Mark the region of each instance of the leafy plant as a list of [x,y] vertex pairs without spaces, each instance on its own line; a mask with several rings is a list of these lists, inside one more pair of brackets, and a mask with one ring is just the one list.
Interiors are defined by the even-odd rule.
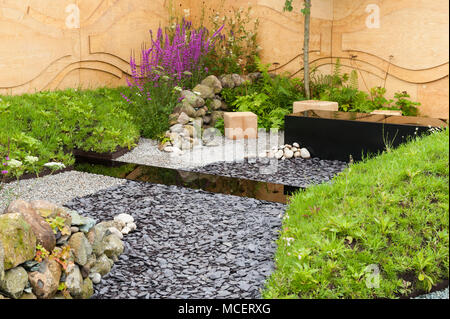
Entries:
[[59,216],[54,216],[56,217],[50,217],[45,219],[52,229],[55,234],[59,231],[60,231],[62,235],[70,235],[70,230],[65,224],[65,219]]
[[398,92],[394,94],[394,99],[396,99],[395,104],[395,108],[402,110],[402,114],[404,115],[413,116],[417,116],[418,114],[418,108],[416,108],[422,104],[418,102],[416,102],[410,101],[410,95],[405,91],[401,92]]
[[240,74],[248,73],[257,71],[257,63],[256,58],[258,58],[260,48],[257,43],[257,37],[259,24],[259,20],[255,19],[252,24],[251,13],[252,8],[249,6],[245,12],[242,8],[237,9],[233,8],[231,15],[221,15],[219,10],[210,15],[210,19],[209,24],[215,29],[225,25],[223,34],[218,39],[213,49],[207,54],[205,62],[208,69],[212,74],[218,75],[235,73]]
[[[243,112],[249,111],[255,113],[258,117],[258,127],[267,129],[274,128],[284,129],[284,116],[292,112],[292,105],[294,101],[305,99],[300,90],[300,82],[296,79],[290,79],[285,76],[271,76],[268,72],[268,65],[264,65],[257,59],[259,69],[262,75],[261,79],[253,86],[241,88],[241,93],[246,92],[248,94],[240,96],[231,94],[226,90],[223,95],[225,101],[233,106],[233,110]],[[234,101],[230,101],[230,97],[234,98]]]
[[49,256],[50,254],[44,247],[39,244],[36,245],[36,250],[35,261],[40,262],[41,262]]

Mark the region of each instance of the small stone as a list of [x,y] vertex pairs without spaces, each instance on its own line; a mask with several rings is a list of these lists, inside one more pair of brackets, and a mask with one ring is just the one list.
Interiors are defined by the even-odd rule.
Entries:
[[295,143],[292,144],[292,146],[298,149],[299,147],[300,149],[300,145],[299,144],[295,142]]
[[114,234],[121,239],[123,239],[123,235],[122,232],[117,229],[118,228],[112,227],[110,227],[106,230],[108,231],[113,234]]
[[125,235],[131,232],[131,229],[127,226],[123,228],[121,232],[124,236]]
[[280,159],[282,158],[284,153],[283,150],[278,150],[274,155],[276,159]]
[[78,265],[71,263],[73,264],[69,264],[66,270],[67,275],[65,280],[65,284],[71,295],[71,296],[76,297],[80,296],[82,292],[83,278],[80,269]]
[[195,86],[192,91],[195,93],[197,92],[202,99],[213,98],[214,98],[214,92],[212,88],[208,86],[201,84],[199,84]]
[[95,273],[97,273],[103,276],[110,272],[111,269],[113,265],[113,261],[110,259],[104,254],[97,258],[97,259],[90,271],[91,275]]
[[288,149],[285,149],[284,153],[284,157],[288,159],[292,158],[294,154],[294,152],[290,149],[286,148]]
[[182,133],[184,130],[184,128],[182,124],[176,124],[170,127],[170,131],[174,133]]
[[118,215],[113,218],[115,219],[113,220],[122,222],[126,224],[134,222],[134,219],[130,214],[122,213]]
[[101,281],[101,275],[98,273],[91,273],[89,276],[94,284],[99,284]]
[[93,252],[93,249],[90,243],[86,237],[83,232],[79,232],[72,235],[68,243],[72,250],[74,254],[75,260],[75,262],[82,266],[86,264],[88,260],[89,255]]
[[220,81],[216,76],[212,75],[211,75],[207,77],[200,83],[203,85],[205,85],[211,88],[215,94],[216,94],[220,93],[222,89],[222,85]]
[[123,253],[124,248],[124,244],[123,243],[115,234],[110,234],[112,235],[107,235],[103,240],[105,244],[105,248],[104,252],[106,256],[112,259],[113,261],[116,260],[119,255]]
[[190,120],[190,118],[186,113],[182,112],[181,113],[178,118],[177,121],[178,123],[183,125],[188,123]]
[[137,225],[133,222],[129,223],[128,222],[127,227],[129,227],[131,232],[132,231],[133,231],[137,229]]
[[300,156],[303,158],[307,159],[311,157],[310,153],[309,152],[306,148],[301,148],[300,151]]
[[74,233],[79,232],[79,228],[75,226],[71,226],[71,233]]
[[300,151],[296,151],[294,154],[294,157],[297,158],[301,156],[301,152]]

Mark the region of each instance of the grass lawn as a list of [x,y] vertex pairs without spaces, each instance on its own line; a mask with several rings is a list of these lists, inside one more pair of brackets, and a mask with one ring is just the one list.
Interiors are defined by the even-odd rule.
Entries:
[[[352,165],[329,184],[318,185],[296,194],[292,197],[284,218],[276,255],[276,269],[267,282],[262,295],[266,298],[396,298],[420,291],[426,292],[434,285],[449,278],[449,129],[416,139],[393,150],[389,150],[378,156]],[[378,268],[379,272],[378,289],[376,272]]]

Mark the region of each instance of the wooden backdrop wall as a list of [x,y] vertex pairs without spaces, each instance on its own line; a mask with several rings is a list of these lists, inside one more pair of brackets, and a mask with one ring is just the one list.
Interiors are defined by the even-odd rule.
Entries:
[[[149,37],[148,31],[168,22],[167,0],[0,0],[0,94],[15,94],[72,87],[91,87],[124,85],[126,75],[130,73],[128,63],[132,50],[138,55],[142,45],[148,45]],[[391,98],[396,91],[407,91],[413,99],[422,103],[421,113],[430,116],[448,118],[449,80],[449,5],[447,0],[312,0],[312,25],[310,61],[322,74],[331,72],[336,59],[340,58],[345,73],[353,69],[358,69],[361,89],[385,85]],[[286,71],[302,76],[303,16],[299,13],[303,0],[294,0],[295,12],[283,12],[284,0],[173,0],[178,12],[189,9],[191,19],[199,19],[203,7],[207,13],[213,10],[228,12],[232,8],[252,6],[252,17],[260,19],[259,38],[263,62],[274,63],[275,72],[280,73]],[[380,18],[379,28],[367,28],[366,19],[375,12],[369,10],[374,4],[379,8]],[[79,26],[73,19],[75,13],[73,4],[79,11]]]

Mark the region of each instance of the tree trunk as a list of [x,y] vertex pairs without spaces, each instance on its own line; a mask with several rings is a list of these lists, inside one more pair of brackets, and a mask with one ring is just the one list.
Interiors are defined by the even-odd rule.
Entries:
[[304,56],[303,55],[304,75],[304,87],[307,100],[310,99],[310,89],[309,84],[310,80],[309,59],[309,51],[310,29],[310,18],[311,4],[311,0],[305,0],[304,17],[304,46],[303,50]]

